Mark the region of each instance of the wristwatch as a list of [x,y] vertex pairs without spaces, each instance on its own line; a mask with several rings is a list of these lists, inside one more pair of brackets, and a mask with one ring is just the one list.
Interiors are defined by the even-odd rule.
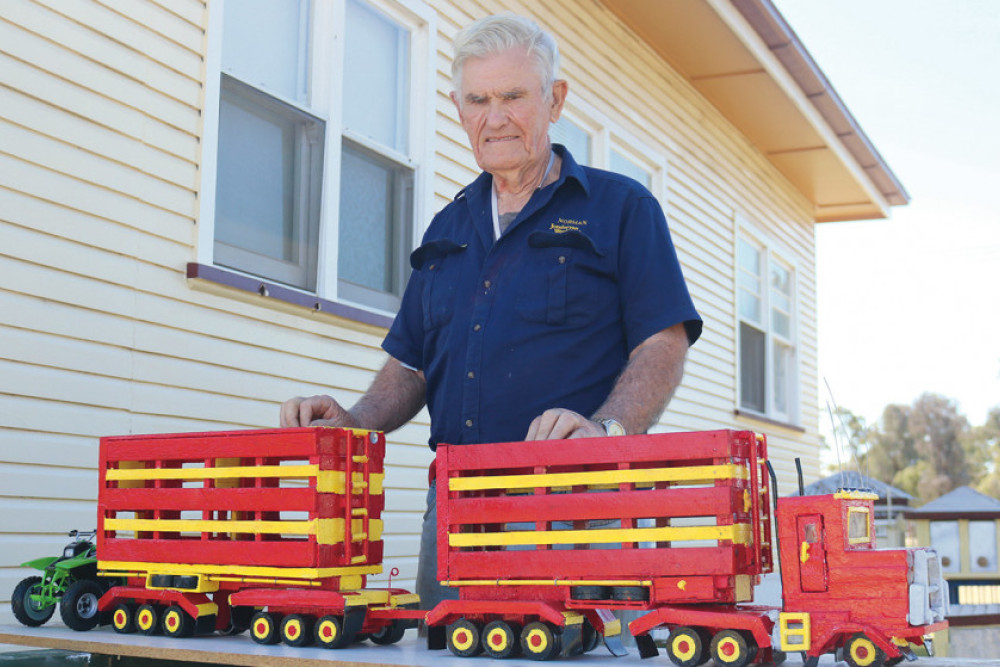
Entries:
[[603,426],[607,435],[610,436],[622,436],[626,435],[626,431],[623,425],[619,421],[609,418],[596,420],[597,422]]

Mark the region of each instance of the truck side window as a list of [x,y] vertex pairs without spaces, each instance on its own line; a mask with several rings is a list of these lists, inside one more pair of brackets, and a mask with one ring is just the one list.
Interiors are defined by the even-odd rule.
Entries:
[[809,523],[804,526],[804,537],[806,542],[811,544],[819,542],[819,538],[818,534],[817,525],[813,523]]
[[870,530],[870,516],[867,508],[857,507],[850,507],[848,510],[848,542],[852,545],[864,543],[868,543],[871,541]]

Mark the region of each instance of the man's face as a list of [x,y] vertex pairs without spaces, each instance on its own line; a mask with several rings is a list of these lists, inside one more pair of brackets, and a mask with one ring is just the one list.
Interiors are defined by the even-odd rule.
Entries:
[[478,165],[487,172],[494,173],[522,169],[538,161],[547,159],[548,125],[558,119],[566,93],[566,81],[556,81],[551,95],[545,94],[535,60],[522,50],[514,49],[483,58],[470,58],[464,64],[461,79],[461,90],[452,93],[463,127],[467,133]]

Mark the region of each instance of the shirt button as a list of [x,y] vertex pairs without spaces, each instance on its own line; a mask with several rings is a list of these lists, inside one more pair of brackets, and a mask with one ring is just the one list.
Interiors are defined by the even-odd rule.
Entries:
[[472,427],[473,425],[473,420],[469,419],[467,421],[466,419],[465,425],[468,427]]
[[473,328],[473,331],[477,332],[481,330],[481,328],[482,328],[480,324],[475,324]]
[[566,258],[565,256],[561,256],[557,259],[560,264],[564,264],[566,262]]
[[470,380],[471,379],[475,378],[475,374],[473,371],[469,371],[467,374],[467,376]]
[[487,289],[491,287],[491,281],[489,280],[485,280],[484,283],[484,287]]

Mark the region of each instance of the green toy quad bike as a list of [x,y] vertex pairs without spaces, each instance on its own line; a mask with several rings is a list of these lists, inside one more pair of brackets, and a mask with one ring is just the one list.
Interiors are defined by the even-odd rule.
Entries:
[[21,566],[42,570],[43,576],[32,576],[24,579],[15,587],[11,602],[13,612],[18,621],[29,627],[39,626],[50,620],[58,604],[63,622],[74,630],[89,630],[99,622],[98,601],[112,584],[97,580],[96,546],[93,542],[96,531],[84,532],[73,530],[68,534],[75,540],[64,547],[62,555],[57,557],[45,557],[22,563]]

